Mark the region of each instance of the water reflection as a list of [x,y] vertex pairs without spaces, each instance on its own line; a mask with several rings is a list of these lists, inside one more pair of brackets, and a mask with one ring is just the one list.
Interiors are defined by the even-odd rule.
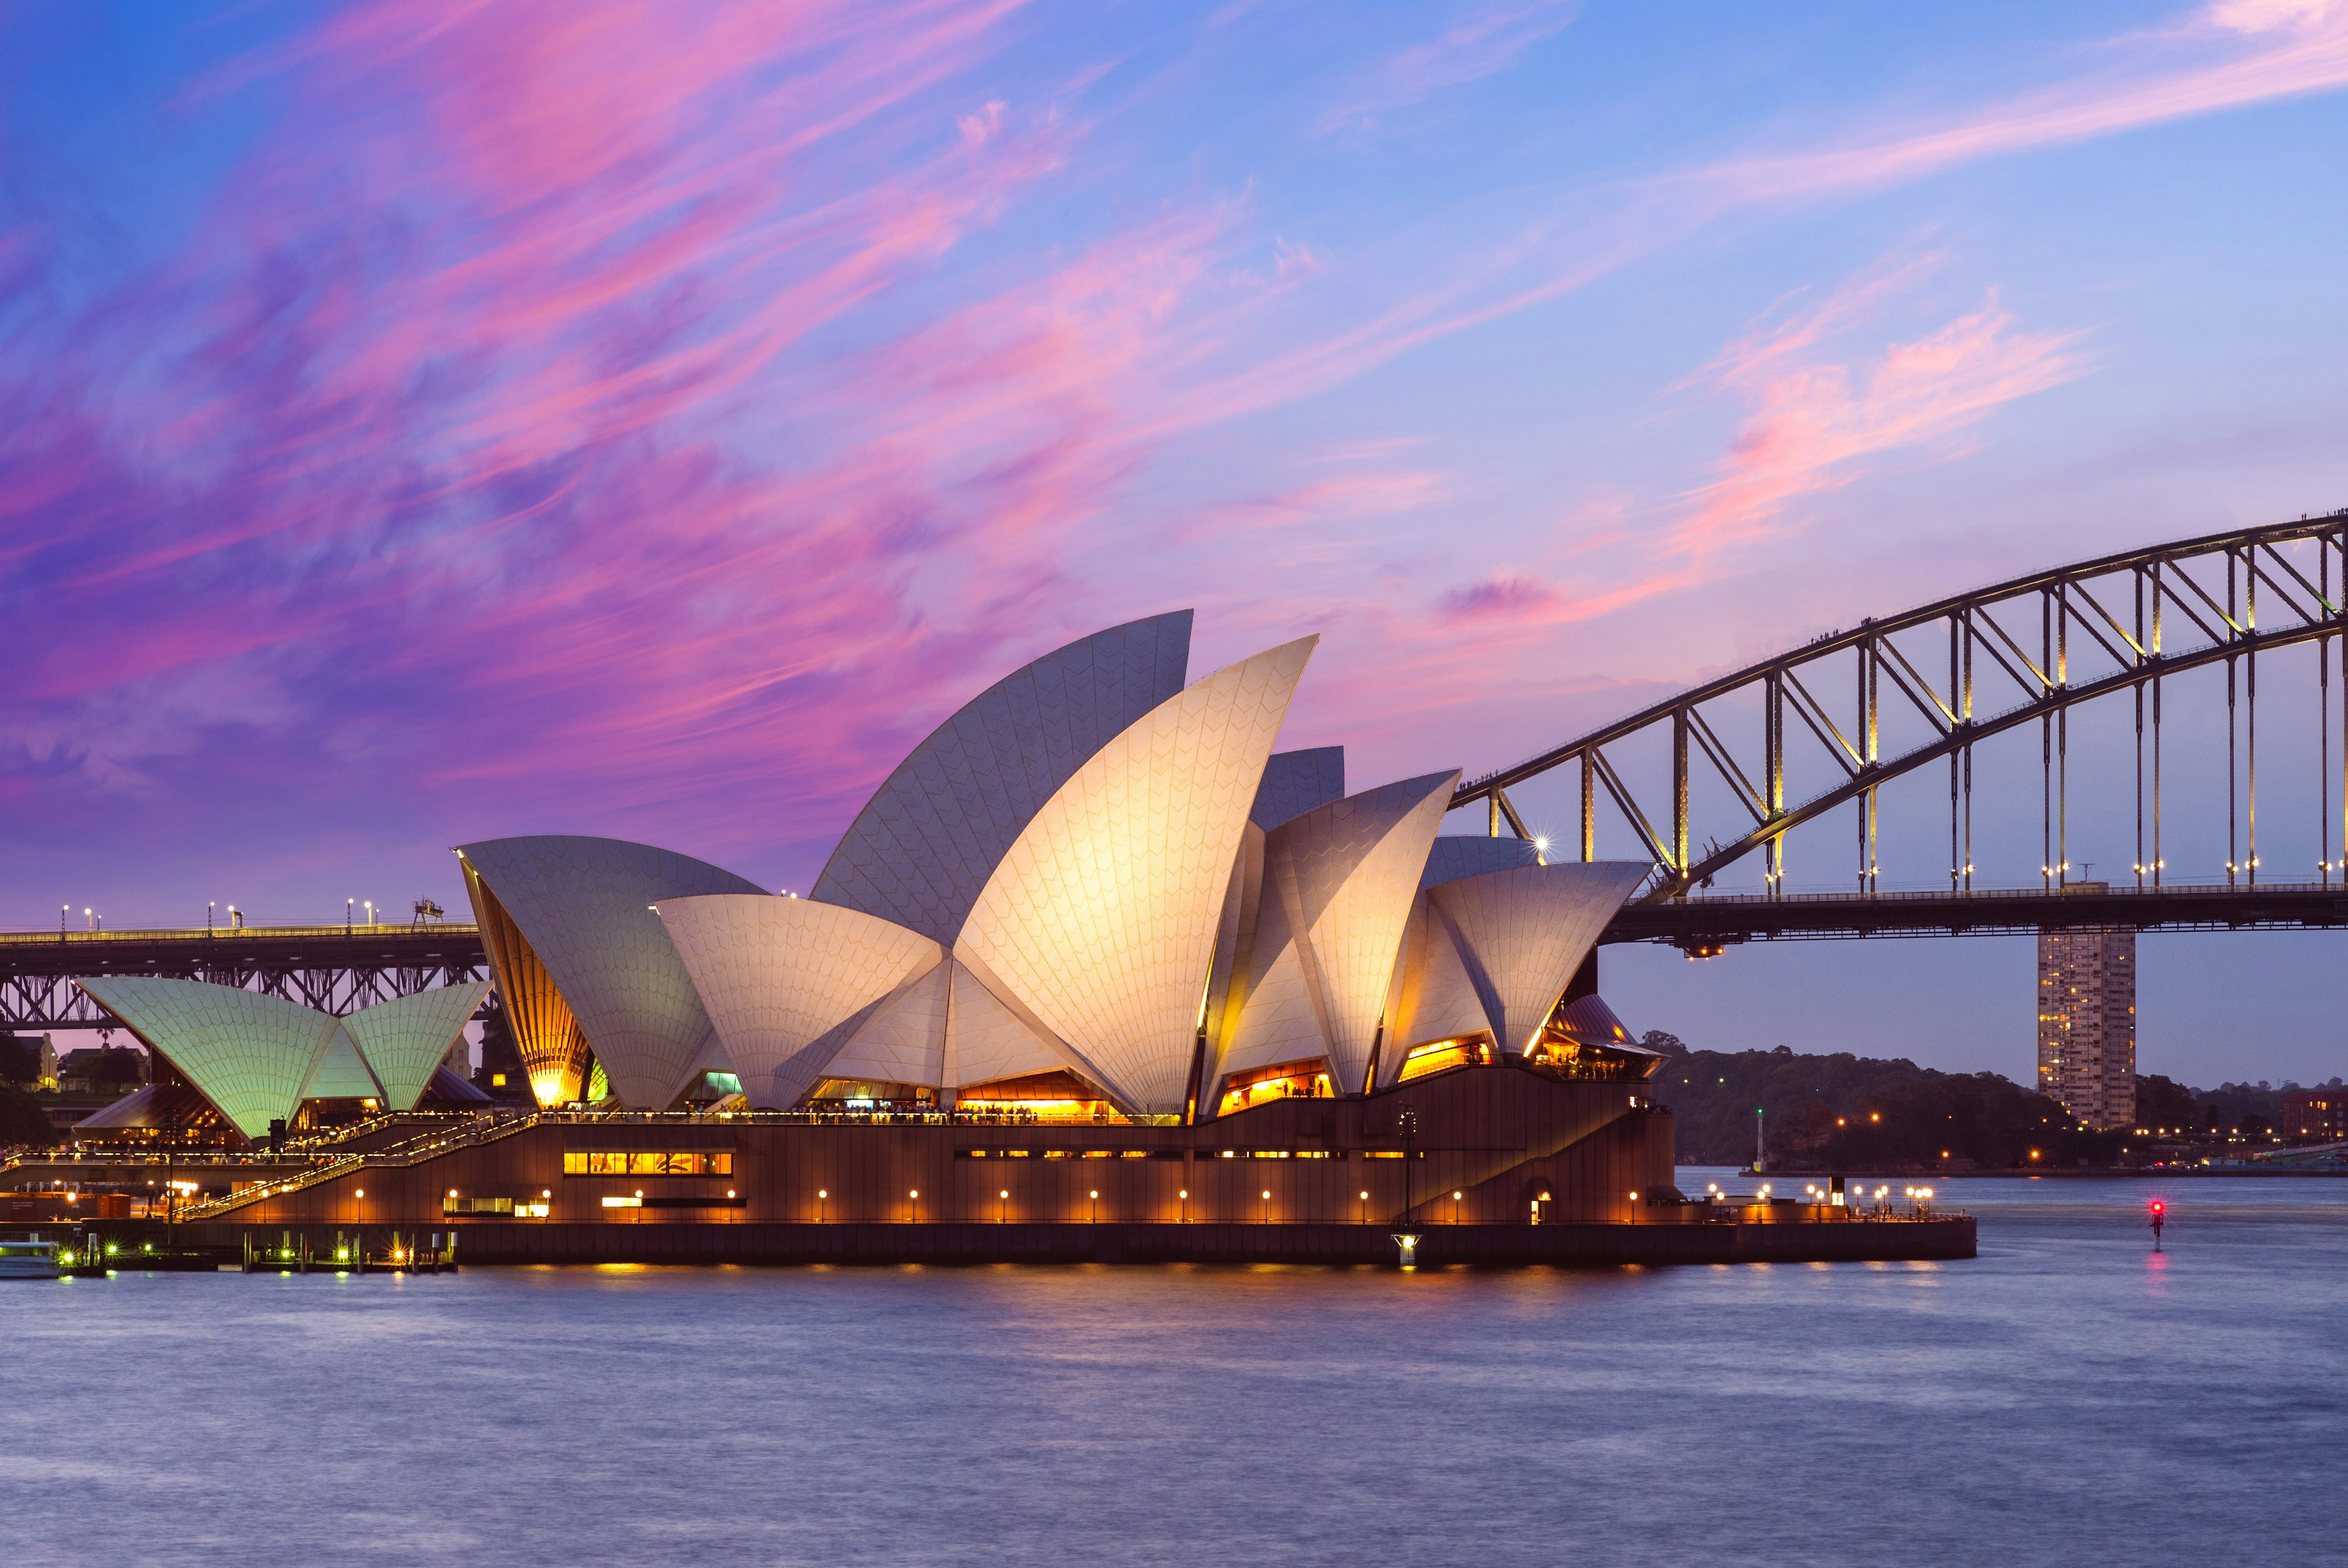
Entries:
[[2348,1185],[2316,1180],[2173,1184],[2168,1252],[2151,1254],[2139,1185],[2072,1181],[1946,1183],[1945,1200],[1982,1215],[1982,1256],[1962,1264],[1507,1271],[1184,1267],[474,1270],[452,1277],[129,1276],[0,1291],[10,1441],[1,1460],[0,1562],[76,1564],[158,1561],[621,1563],[2100,1563],[2338,1560],[2324,1498],[2343,1478],[2337,1442],[2348,1372],[2335,1296],[2348,1255]]

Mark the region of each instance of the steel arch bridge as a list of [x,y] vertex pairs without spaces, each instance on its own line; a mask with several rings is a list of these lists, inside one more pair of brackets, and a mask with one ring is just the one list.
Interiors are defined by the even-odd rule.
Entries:
[[[1972,893],[1972,761],[1976,743],[2035,724],[2040,730],[2043,891],[2055,892],[2068,881],[2070,715],[2099,699],[2134,700],[2136,887],[2150,894],[2163,889],[2164,681],[2194,669],[2224,667],[2228,770],[2227,888],[2259,889],[2257,774],[2259,657],[2281,649],[2313,645],[2319,690],[2321,879],[2304,891],[2348,890],[2348,743],[2333,761],[2333,644],[2338,641],[2342,736],[2348,735],[2348,507],[2319,518],[2219,533],[2099,558],[1967,592],[1889,618],[1872,619],[1717,679],[1458,787],[1452,809],[1486,803],[1489,832],[1532,837],[1509,791],[1562,772],[1579,785],[1579,858],[1595,859],[1601,806],[1632,832],[1657,870],[1634,908],[1681,902],[1745,856],[1762,856],[1765,897],[1783,897],[1786,835],[1843,806],[1857,805],[1857,893],[1878,893],[1879,790],[1888,782],[1945,764],[1949,784],[1949,895]],[[1826,772],[1825,786],[1797,795],[1788,787],[1789,754]],[[1892,717],[1921,738],[1885,744]],[[1650,762],[1643,771],[1619,759],[1635,750]],[[1691,784],[1707,786],[1700,808]]]

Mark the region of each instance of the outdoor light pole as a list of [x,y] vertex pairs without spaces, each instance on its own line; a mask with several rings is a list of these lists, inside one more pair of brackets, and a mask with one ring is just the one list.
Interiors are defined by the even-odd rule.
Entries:
[[1406,1183],[1406,1206],[1402,1218],[1405,1225],[1409,1223],[1415,1207],[1413,1173],[1414,1153],[1413,1149],[1417,1124],[1416,1107],[1405,1106],[1397,1115],[1397,1129],[1404,1143]]

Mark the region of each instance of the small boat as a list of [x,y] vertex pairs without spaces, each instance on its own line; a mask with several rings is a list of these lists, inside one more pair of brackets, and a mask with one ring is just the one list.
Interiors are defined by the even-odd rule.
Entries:
[[62,1276],[56,1242],[36,1240],[0,1240],[0,1279],[56,1279]]

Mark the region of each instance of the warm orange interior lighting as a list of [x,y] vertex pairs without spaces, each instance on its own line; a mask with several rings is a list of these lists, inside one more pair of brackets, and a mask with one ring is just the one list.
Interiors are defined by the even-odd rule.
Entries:
[[1254,1105],[1286,1097],[1326,1098],[1334,1095],[1334,1084],[1323,1058],[1315,1058],[1279,1064],[1231,1077],[1220,1102],[1219,1114],[1230,1114]]
[[1438,1040],[1412,1048],[1406,1057],[1397,1078],[1397,1082],[1404,1082],[1464,1065],[1488,1065],[1493,1058],[1488,1040],[1478,1038]]

